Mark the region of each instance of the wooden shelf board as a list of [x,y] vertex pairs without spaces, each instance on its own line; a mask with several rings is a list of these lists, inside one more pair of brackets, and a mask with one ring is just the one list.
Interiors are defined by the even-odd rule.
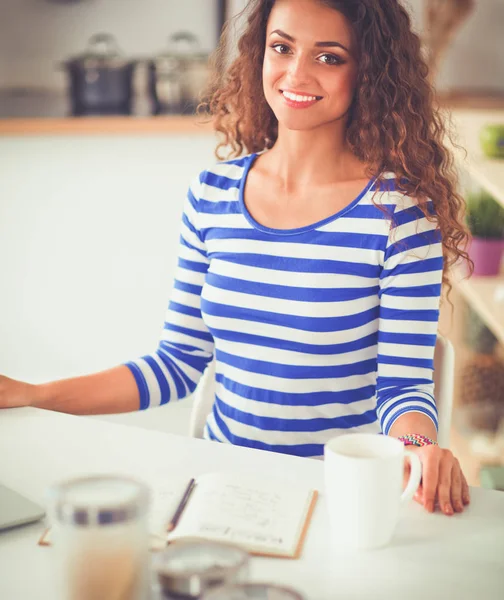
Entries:
[[214,133],[211,122],[204,123],[202,118],[191,116],[175,116],[135,117],[122,116],[104,117],[73,117],[51,118],[26,118],[0,119],[0,136],[21,135],[66,135],[81,134],[98,135],[121,134],[141,135],[192,134],[203,134]]

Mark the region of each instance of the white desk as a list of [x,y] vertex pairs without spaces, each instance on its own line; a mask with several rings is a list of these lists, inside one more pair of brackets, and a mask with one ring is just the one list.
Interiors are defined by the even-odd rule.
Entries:
[[[504,493],[473,488],[471,506],[465,513],[451,518],[438,514],[430,515],[413,502],[407,507],[392,546],[382,550],[334,559],[328,551],[328,526],[323,492],[317,506],[301,559],[297,561],[253,558],[251,578],[291,585],[304,594],[307,600],[362,599],[419,599],[495,600],[504,598]],[[15,409],[0,412],[0,481],[38,502],[44,502],[45,488],[54,481],[71,476],[111,471],[152,478],[179,474],[196,475],[215,470],[241,471],[247,470],[304,482],[323,491],[323,462],[241,448],[33,409]],[[0,534],[0,598],[7,600],[57,599],[53,590],[52,549],[37,546],[36,541],[44,526],[39,523]]]

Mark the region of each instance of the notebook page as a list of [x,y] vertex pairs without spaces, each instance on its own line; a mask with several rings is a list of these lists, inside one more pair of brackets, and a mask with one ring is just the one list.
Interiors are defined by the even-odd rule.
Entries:
[[148,530],[152,535],[156,535],[166,539],[167,527],[177,508],[183,496],[190,479],[186,476],[176,476],[164,475],[163,479],[158,478],[152,481],[150,485],[151,498],[148,516]]
[[205,475],[198,478],[196,488],[181,521],[173,533],[168,536],[169,540],[189,536],[193,536],[242,545],[251,551],[285,555],[294,554],[312,495],[312,490],[275,480],[244,475],[219,473]]

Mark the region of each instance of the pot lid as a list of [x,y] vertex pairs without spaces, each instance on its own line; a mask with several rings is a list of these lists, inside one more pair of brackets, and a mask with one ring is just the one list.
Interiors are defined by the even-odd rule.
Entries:
[[84,63],[84,66],[97,66],[97,65],[105,67],[119,67],[124,66],[130,62],[125,59],[119,46],[114,36],[107,33],[97,33],[90,37],[85,51],[81,54],[71,58],[68,63]]
[[159,55],[159,58],[173,58],[181,60],[190,60],[207,62],[209,57],[208,53],[202,51],[198,37],[190,32],[184,31],[173,33],[168,39],[167,49]]

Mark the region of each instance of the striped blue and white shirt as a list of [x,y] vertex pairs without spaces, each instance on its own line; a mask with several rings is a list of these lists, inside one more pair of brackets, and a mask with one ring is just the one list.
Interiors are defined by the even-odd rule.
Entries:
[[239,159],[220,163],[201,174],[189,189],[183,213],[178,266],[160,345],[153,354],[128,363],[138,385],[142,409],[185,397],[193,392],[207,364],[216,356],[215,402],[205,428],[205,436],[212,440],[309,457],[322,456],[324,442],[338,434],[353,431],[388,433],[396,418],[412,410],[429,416],[437,427],[437,415],[433,394],[433,357],[437,331],[443,263],[440,233],[415,204],[415,200],[399,191],[392,173],[385,174],[386,182],[370,181],[360,195],[341,211],[313,225],[287,230],[270,229],[256,222],[244,204],[242,189],[256,153]]

